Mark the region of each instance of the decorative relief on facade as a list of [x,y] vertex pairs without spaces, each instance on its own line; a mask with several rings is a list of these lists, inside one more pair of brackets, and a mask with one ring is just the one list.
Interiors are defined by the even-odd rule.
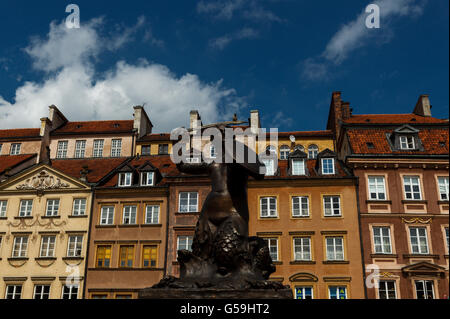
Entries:
[[407,224],[419,223],[422,224],[431,224],[432,220],[432,218],[424,219],[418,217],[416,218],[412,218],[408,220],[404,218],[402,218],[402,221]]
[[50,175],[46,171],[42,170],[39,174],[28,179],[22,184],[18,185],[15,189],[22,190],[34,190],[41,191],[50,189],[54,189],[65,188],[69,187],[69,184],[62,182],[60,178]]

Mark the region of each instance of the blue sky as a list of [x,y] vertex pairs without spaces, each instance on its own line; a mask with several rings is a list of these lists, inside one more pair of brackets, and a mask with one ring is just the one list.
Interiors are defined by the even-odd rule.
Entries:
[[[250,109],[260,109],[264,127],[277,127],[281,130],[319,130],[325,128],[332,91],[342,91],[343,99],[350,102],[355,114],[372,113],[407,113],[412,111],[419,95],[425,93],[430,95],[433,117],[448,118],[449,84],[449,2],[445,0],[315,1],[271,0],[151,1],[73,1],[80,7],[81,29],[67,29],[64,24],[67,14],[64,8],[71,2],[55,1],[17,1],[0,2],[0,128],[39,126],[39,118],[47,115],[47,105],[55,104],[72,120],[132,118],[132,105],[144,104],[157,131],[166,131],[175,126],[187,124],[189,109],[198,109],[205,122],[229,119],[235,111],[242,118],[248,118]],[[379,4],[381,17],[379,29],[368,29],[363,26],[365,6],[373,2]]]

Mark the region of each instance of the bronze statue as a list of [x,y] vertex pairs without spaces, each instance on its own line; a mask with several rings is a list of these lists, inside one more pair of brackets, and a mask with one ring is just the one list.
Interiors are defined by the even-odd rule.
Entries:
[[[257,156],[251,157],[249,152],[254,152],[234,139],[233,150],[226,150],[222,138],[222,161],[191,163],[182,162],[176,165],[181,172],[189,174],[208,174],[211,179],[212,189],[204,202],[196,227],[191,251],[185,250],[178,251],[178,259],[180,266],[180,278],[168,277],[161,280],[154,288],[203,288],[208,287],[234,289],[264,288],[269,289],[286,289],[281,283],[266,280],[275,270],[266,242],[258,237],[248,237],[248,229],[249,215],[247,197],[247,181],[249,176],[259,179],[264,176],[260,171],[264,172],[264,165],[259,161]],[[244,147],[244,163],[239,163],[234,155],[237,147]],[[225,163],[224,157],[227,152],[233,152],[233,163]],[[216,125],[223,134],[224,126],[234,122],[227,122]],[[256,158],[256,163],[250,163],[247,158]]]

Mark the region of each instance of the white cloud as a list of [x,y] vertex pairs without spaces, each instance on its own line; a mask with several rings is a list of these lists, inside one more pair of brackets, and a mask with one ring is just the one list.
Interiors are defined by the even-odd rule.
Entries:
[[[391,27],[391,23],[394,18],[402,16],[416,17],[422,13],[426,1],[408,0],[380,0],[372,2],[380,7],[380,29],[368,29],[364,23],[368,14],[365,11],[365,7],[359,15],[353,20],[343,25],[332,37],[328,42],[324,51],[318,56],[314,58],[309,58],[303,62],[304,67],[303,76],[310,80],[319,80],[324,78],[328,72],[326,71],[333,65],[338,65],[348,58],[351,53],[357,49],[373,42],[380,42],[385,43],[390,41],[393,37],[393,32]],[[315,69],[317,73],[311,72]]]
[[[49,33],[45,39],[34,38],[25,51],[32,57],[34,68],[48,72],[47,76],[40,82],[25,82],[21,87],[17,88],[13,102],[6,101],[0,94],[0,128],[25,127],[38,127],[40,117],[48,116],[48,106],[55,103],[70,120],[119,119],[132,119],[132,106],[144,103],[146,110],[155,126],[155,131],[168,131],[177,126],[188,125],[188,114],[191,109],[198,109],[204,122],[212,122],[224,117],[230,117],[246,104],[244,99],[237,96],[235,90],[223,88],[221,79],[214,83],[203,83],[196,74],[175,75],[164,65],[148,62],[144,59],[134,65],[120,60],[106,72],[99,74],[95,69],[95,60],[99,58],[103,51],[115,49],[128,42],[127,38],[118,39],[114,37],[108,38],[103,37],[98,33],[103,23],[99,18],[83,24],[80,29],[66,29],[64,24],[51,23]],[[128,32],[129,38],[134,32]]]
[[239,30],[233,34],[229,34],[213,39],[210,40],[209,45],[212,48],[221,50],[225,48],[229,43],[234,40],[249,39],[258,37],[259,35],[258,31],[255,30],[251,28],[244,28],[240,30]]

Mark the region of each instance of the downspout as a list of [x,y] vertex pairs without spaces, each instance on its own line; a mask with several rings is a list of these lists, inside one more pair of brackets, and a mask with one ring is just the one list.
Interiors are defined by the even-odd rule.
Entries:
[[88,267],[90,244],[91,230],[93,218],[93,212],[95,193],[95,189],[96,188],[92,187],[91,210],[90,208],[89,224],[88,233],[87,244],[86,255],[84,277],[84,287],[82,297],[82,299],[85,299],[87,288],[87,283]]
[[169,183],[167,201],[166,207],[167,205],[166,214],[166,238],[165,243],[166,247],[165,247],[164,266],[164,270],[163,277],[166,277],[167,275],[167,267],[168,251],[169,247],[168,243],[169,233],[169,222],[170,202],[170,185]]
[[361,257],[363,277],[364,295],[365,299],[367,299],[367,290],[366,281],[365,262],[364,255],[363,242],[362,235],[361,214],[360,208],[359,191],[359,177],[355,176],[356,180],[355,187],[356,191],[357,207],[358,220],[359,232],[360,241]]

